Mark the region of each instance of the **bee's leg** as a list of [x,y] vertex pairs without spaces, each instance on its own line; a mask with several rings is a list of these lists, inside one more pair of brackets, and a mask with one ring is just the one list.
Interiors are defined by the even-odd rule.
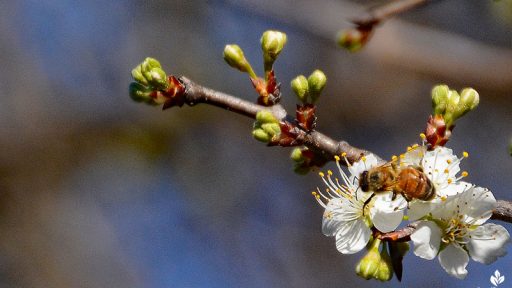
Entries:
[[372,199],[375,195],[375,193],[374,193],[364,202],[363,207],[363,217],[364,215],[365,209],[367,205],[371,202]]
[[394,190],[393,192],[392,201],[393,201],[396,199],[397,195],[397,194]]

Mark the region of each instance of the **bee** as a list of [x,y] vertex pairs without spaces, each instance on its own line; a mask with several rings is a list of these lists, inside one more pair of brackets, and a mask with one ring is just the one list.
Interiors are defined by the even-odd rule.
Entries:
[[427,201],[433,199],[436,194],[435,187],[431,181],[423,171],[421,167],[413,166],[399,167],[395,160],[362,172],[359,178],[359,185],[364,192],[373,191],[377,193],[389,191],[393,192],[393,199],[395,199],[397,194],[401,194],[407,201],[418,199]]

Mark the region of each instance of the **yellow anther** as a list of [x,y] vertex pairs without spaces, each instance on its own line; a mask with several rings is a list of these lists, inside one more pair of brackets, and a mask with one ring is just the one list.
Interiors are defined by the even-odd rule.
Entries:
[[407,149],[408,152],[412,150],[412,147],[408,146]]
[[418,148],[420,146],[417,144],[415,144],[411,147],[414,149]]
[[323,172],[319,172],[319,175],[320,177],[324,177],[325,175]]
[[462,177],[466,177],[470,174],[466,171],[464,171],[461,173]]
[[465,151],[464,150],[463,155],[464,158],[468,158],[469,157],[469,153]]
[[337,162],[340,161],[340,157],[336,155],[334,157]]
[[342,157],[346,157],[347,153],[345,152],[344,151],[341,155]]
[[425,140],[426,139],[426,135],[424,133],[420,133],[420,135],[419,135],[422,140]]
[[452,162],[452,160],[448,159],[446,160],[447,164],[451,164]]
[[405,154],[401,154],[399,157],[401,158],[399,159],[404,159],[405,158]]
[[441,196],[441,200],[443,201],[446,201],[447,199],[447,197],[445,196]]
[[454,181],[450,178],[447,180],[448,184],[450,184]]
[[329,176],[333,175],[333,172],[331,170],[329,170],[327,171],[328,175],[331,175]]
[[366,160],[366,156],[362,156],[361,159],[364,163]]
[[448,174],[449,172],[448,168],[447,170],[446,168],[444,171],[445,174]]
[[399,158],[395,155],[393,155],[391,159],[393,161],[397,161],[398,159]]

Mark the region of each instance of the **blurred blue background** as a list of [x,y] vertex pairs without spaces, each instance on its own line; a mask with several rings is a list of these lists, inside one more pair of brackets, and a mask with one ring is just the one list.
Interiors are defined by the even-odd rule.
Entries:
[[458,89],[471,85],[481,93],[481,107],[460,121],[449,144],[458,154],[467,149],[471,156],[461,166],[470,172],[469,181],[491,189],[499,199],[510,199],[512,160],[507,154],[507,145],[512,133],[512,40],[511,1],[439,1],[384,24],[363,52],[352,55],[335,47],[336,31],[348,26],[347,19],[382,1],[303,0],[215,1],[121,1],[9,0],[0,2],[0,130],[0,287],[427,287],[490,287],[489,278],[497,268],[512,282],[512,255],[486,266],[471,261],[468,276],[464,282],[448,276],[436,261],[423,261],[410,254],[405,258],[403,283],[366,281],[356,276],[353,269],[361,254],[346,257],[335,250],[334,239],[323,236],[320,229],[322,210],[309,194],[321,183],[315,173],[301,177],[292,172],[288,149],[270,149],[250,138],[252,120],[211,107],[175,108],[165,111],[132,102],[127,95],[131,69],[149,55],[160,60],[166,72],[186,76],[199,83],[250,100],[257,99],[247,77],[225,65],[221,55],[225,44],[238,43],[258,71],[262,70],[259,37],[267,28],[286,31],[289,41],[276,66],[277,77],[283,82],[283,105],[292,111],[295,103],[287,83],[298,74],[308,74],[318,67],[327,73],[329,81],[318,108],[318,129],[334,138],[343,139],[387,157],[417,141],[430,111],[430,88],[440,82]]

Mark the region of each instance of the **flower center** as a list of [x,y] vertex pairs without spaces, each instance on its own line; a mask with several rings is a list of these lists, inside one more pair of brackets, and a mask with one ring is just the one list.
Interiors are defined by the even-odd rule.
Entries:
[[447,227],[445,230],[444,236],[442,237],[442,241],[447,244],[454,243],[462,244],[466,244],[469,233],[469,229],[471,225],[463,221],[463,215],[459,215],[453,218],[447,223]]

